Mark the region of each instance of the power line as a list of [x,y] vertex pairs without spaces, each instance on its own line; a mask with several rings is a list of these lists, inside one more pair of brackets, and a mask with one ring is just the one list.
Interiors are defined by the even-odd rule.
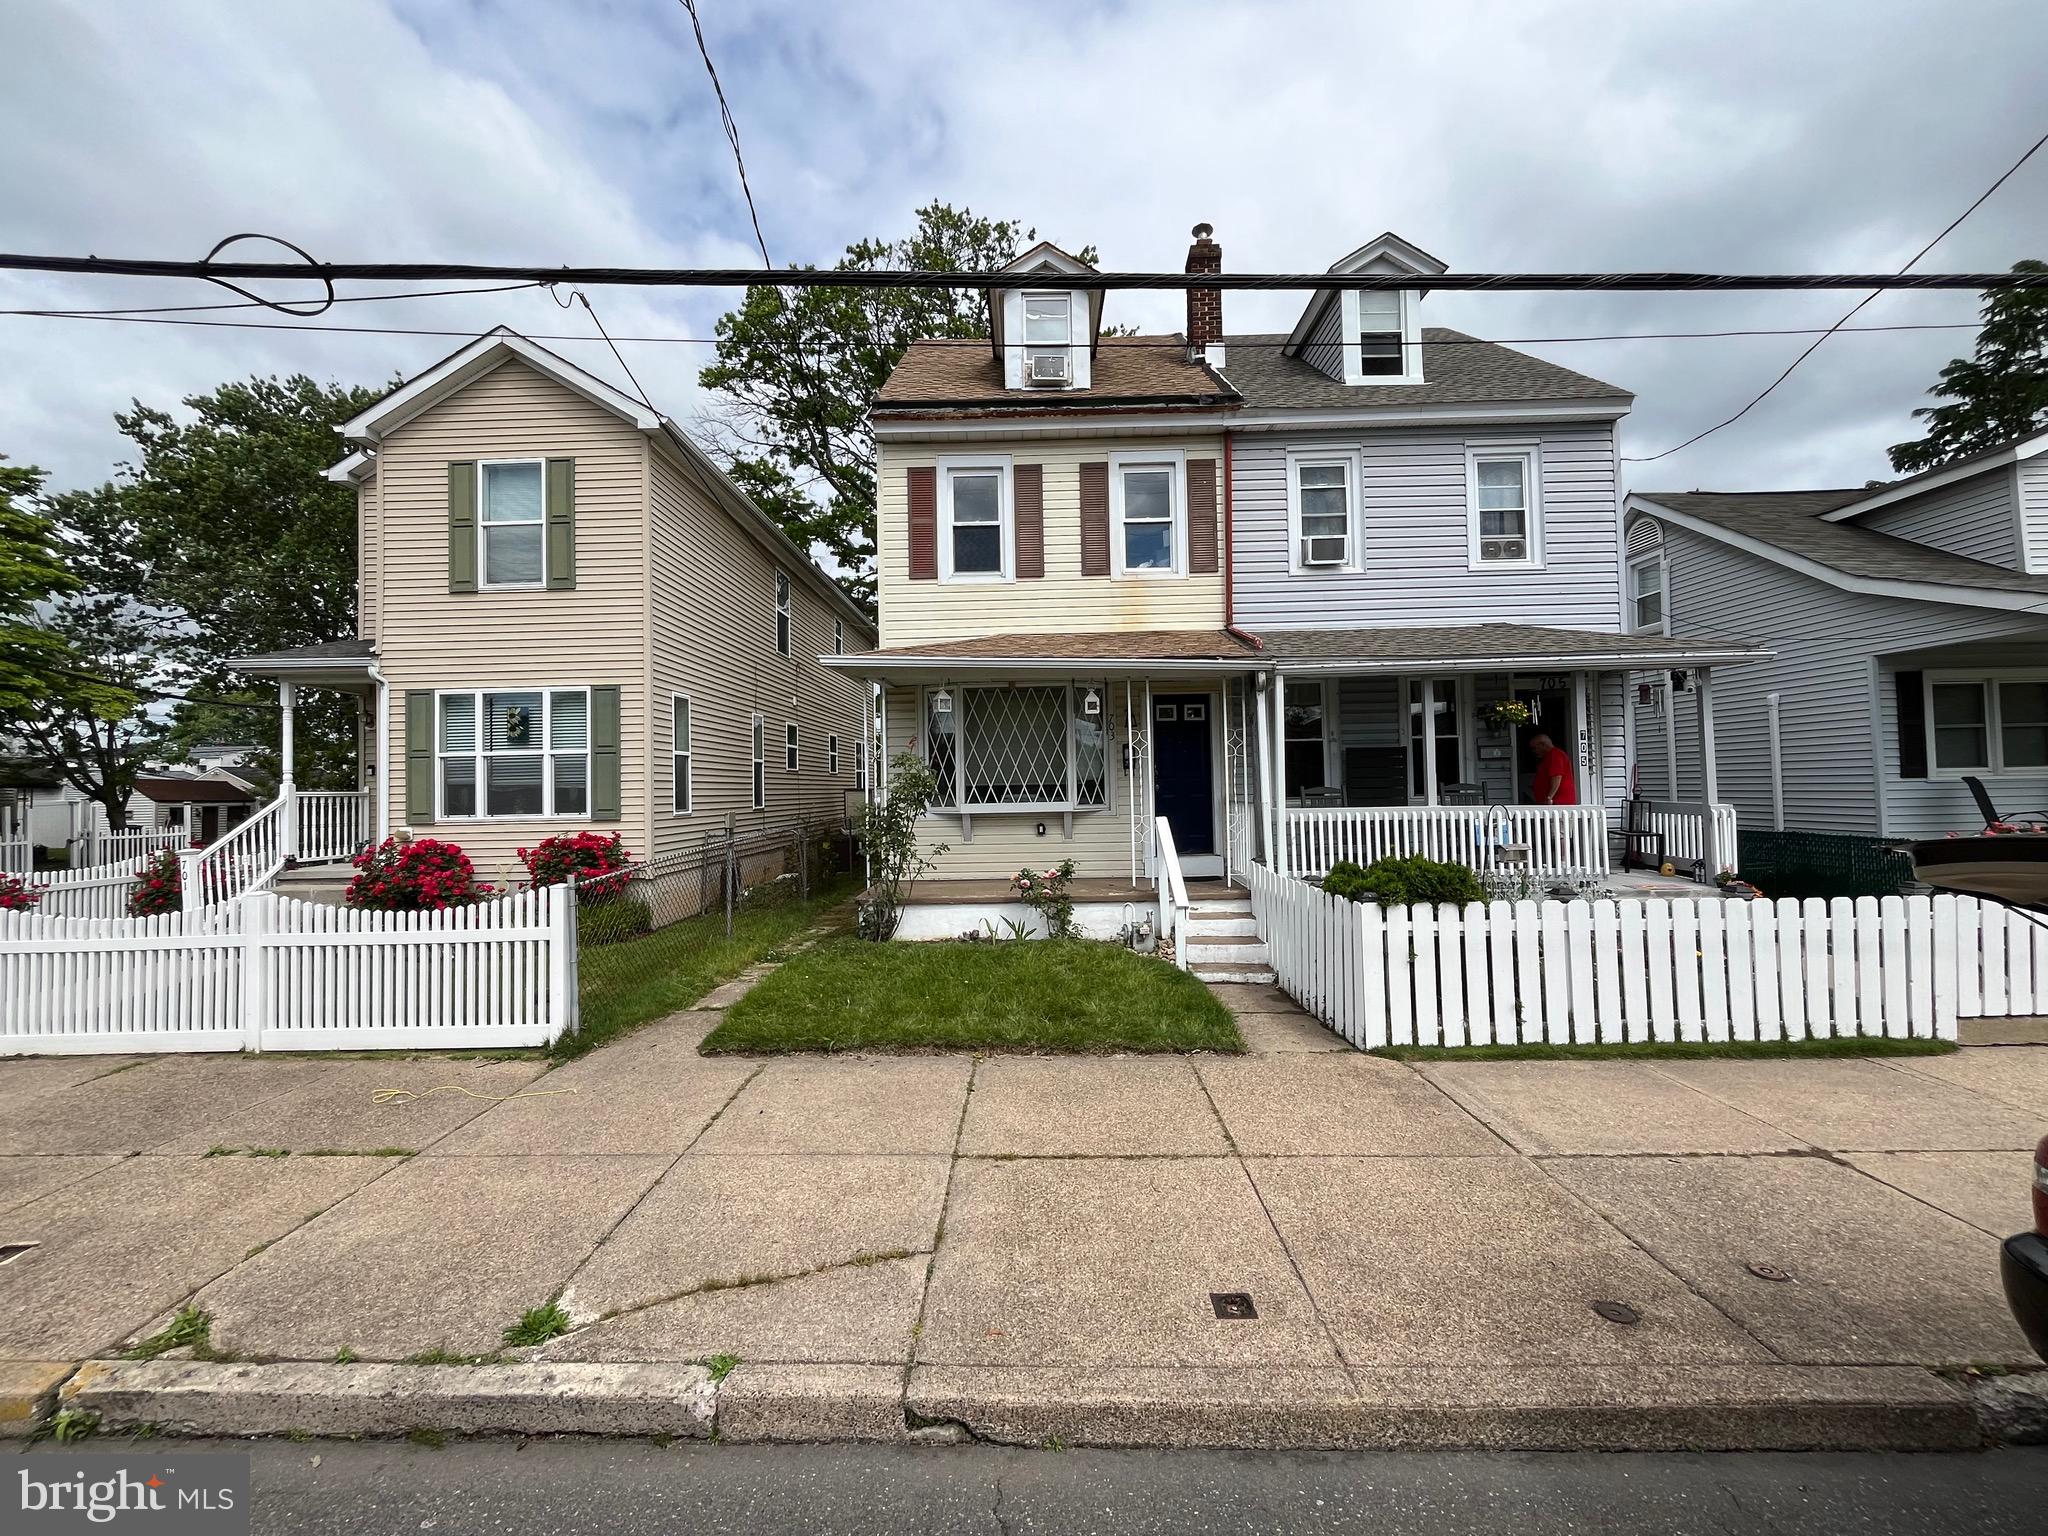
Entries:
[[[1657,454],[1645,456],[1624,456],[1622,461],[1628,463],[1650,463],[1668,457],[1739,421],[1788,379],[1794,371],[1849,320],[1877,298],[1884,289],[1874,286],[1872,291],[1850,308],[1835,324],[1824,331],[1809,345],[1768,385],[1732,415],[1682,442]],[[1905,263],[1899,273],[1903,276],[1992,196],[2048,142],[2048,133],[2044,133],[2020,157],[1965,209]]]
[[716,69],[710,56],[695,0],[680,0],[691,21],[696,43],[716,97],[724,130],[731,146],[748,212],[761,254],[764,267],[772,267],[745,167],[736,120],[729,107]]
[[[0,314],[31,314],[70,318],[138,316],[229,311],[253,308],[276,309],[275,303],[260,299],[250,299],[229,303],[152,306],[120,306],[97,309],[0,310]],[[384,294],[364,294],[334,297],[330,304],[372,303],[455,296],[486,295],[545,287],[543,282],[529,280],[488,286],[413,290]]]
[[[1010,290],[1042,287],[1046,280],[1041,272],[784,268],[780,269],[587,267],[409,262],[292,263],[203,261],[0,253],[0,269],[85,275],[190,278],[210,281],[291,278],[330,281],[520,281],[611,286],[974,289]],[[1111,272],[1060,274],[1059,287],[1087,291],[1215,290],[1278,291],[1334,288],[1479,292],[1724,292],[1844,289],[2001,290],[2048,288],[2048,274],[2031,272],[1767,274],[1660,271],[1553,273],[1444,273],[1436,274]]]
[[[638,401],[650,411],[656,410],[614,341],[606,330],[586,294],[578,289],[571,292],[571,301],[580,302],[615,359],[631,383]],[[568,308],[568,303],[555,296],[551,284],[548,291],[561,307]]]
[[[1864,326],[1752,328],[1650,333],[1632,332],[1571,335],[1426,340],[1420,344],[1426,348],[1474,345],[1524,345],[1663,340],[1721,339],[1814,334],[1824,331],[1858,334],[1979,329],[1979,321],[1927,322]],[[296,324],[284,322],[216,320],[116,311],[21,309],[0,309],[0,317],[97,320],[128,323],[351,334],[474,338],[475,330],[420,327]],[[631,344],[718,345],[721,338],[671,335],[607,335],[604,340]],[[1185,341],[1168,338],[1115,338],[1113,343],[1118,349],[1185,351]],[[920,347],[990,349],[989,337],[927,338],[914,343]],[[1279,350],[1290,344],[1284,340],[1256,341],[1225,338],[1228,351]],[[588,336],[566,333],[520,332],[527,340],[585,342]],[[1007,345],[1020,350],[1029,345],[1021,342]]]

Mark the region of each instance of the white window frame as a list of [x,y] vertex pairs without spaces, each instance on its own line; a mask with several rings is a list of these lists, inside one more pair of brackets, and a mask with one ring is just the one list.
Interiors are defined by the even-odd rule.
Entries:
[[1390,386],[1417,385],[1424,382],[1422,351],[1416,290],[1397,290],[1401,303],[1402,370],[1397,374],[1368,374],[1363,371],[1361,329],[1362,321],[1361,290],[1347,288],[1341,292],[1342,354],[1345,384],[1350,385],[1375,385]]
[[855,777],[857,790],[864,792],[868,789],[868,777],[869,745],[867,736],[863,733],[856,737]]
[[[939,576],[943,583],[1007,583],[1015,580],[1013,482],[1012,456],[1006,455],[943,455],[936,460]],[[962,471],[995,471],[998,478],[998,511],[1000,567],[996,572],[954,572],[953,474]]]
[[[1025,290],[1020,296],[1017,313],[1024,385],[1042,390],[1053,386],[1033,383],[1030,376],[1031,360],[1035,354],[1058,351],[1066,355],[1067,377],[1057,388],[1074,388],[1077,383],[1077,363],[1074,352],[1075,321],[1074,316],[1076,295],[1069,289]],[[1030,339],[1030,310],[1032,300],[1060,300],[1066,308],[1065,334],[1057,341]]]
[[795,721],[785,721],[785,773],[796,773],[800,771],[800,750],[799,723]]
[[[1668,572],[1661,551],[1631,559],[1627,563],[1627,586],[1625,600],[1628,606],[1629,629],[1631,633],[1670,634],[1670,602]],[[1645,625],[1639,618],[1639,596],[1636,586],[1638,572],[1647,569],[1657,572],[1659,605],[1659,618],[1655,624]]]
[[[694,713],[690,696],[684,693],[671,693],[671,814],[678,817],[690,815],[694,808],[694,758],[692,748]],[[676,802],[674,787],[679,777],[683,791],[680,804]]]
[[839,737],[837,733],[828,733],[828,775],[832,778],[836,779],[839,773]]
[[791,654],[793,629],[792,610],[792,584],[787,571],[778,568],[775,573],[775,631],[777,652],[785,657]]
[[751,801],[753,810],[765,809],[765,715],[758,711],[751,714]]
[[[548,494],[546,461],[544,457],[519,456],[477,460],[476,466],[476,577],[479,591],[520,591],[545,589],[549,572],[547,544]],[[538,580],[529,582],[492,582],[488,580],[487,528],[535,526],[525,520],[509,523],[490,524],[486,517],[488,476],[486,472],[489,467],[536,465],[539,470],[541,497],[537,524],[540,536],[541,573]]]
[[[1543,570],[1545,561],[1541,484],[1542,468],[1540,443],[1534,440],[1469,441],[1465,450],[1468,527],[1468,569],[1474,572]],[[1526,557],[1521,560],[1482,560],[1478,470],[1482,462],[1521,460],[1524,476]]]
[[844,620],[835,617],[832,624],[833,654],[838,655],[844,655]]
[[[1139,580],[1177,579],[1187,575],[1187,507],[1184,449],[1112,452],[1109,456],[1109,508],[1114,579]],[[1170,534],[1174,562],[1164,569],[1138,568],[1126,566],[1124,472],[1133,469],[1166,469],[1170,476]]]
[[[2048,668],[2020,668],[1990,672],[1967,670],[1927,671],[1923,676],[1923,715],[1929,778],[1959,782],[1965,776],[1984,778],[2041,778],[2048,775],[2048,765],[2007,766],[2004,761],[2003,724],[2001,685],[2005,683],[2036,683],[2048,681]],[[1982,690],[1986,702],[1987,764],[1975,766],[1941,767],[1938,762],[1934,708],[1934,690],[1937,685],[1976,685]]]
[[1340,775],[1333,772],[1336,765],[1336,714],[1337,691],[1328,679],[1321,678],[1283,677],[1278,680],[1282,691],[1282,721],[1280,737],[1279,787],[1285,805],[1298,808],[1306,804],[1302,797],[1286,798],[1286,748],[1290,741],[1307,739],[1287,736],[1285,714],[1285,691],[1289,686],[1317,688],[1321,694],[1320,717],[1321,754],[1323,759],[1323,777],[1318,787],[1339,787]]
[[[536,684],[491,685],[436,690],[433,724],[434,801],[436,822],[504,822],[542,820],[585,821],[592,819],[591,803],[593,797],[591,691],[587,686]],[[555,795],[552,697],[558,694],[580,694],[584,700],[586,744],[582,754],[585,760],[585,809],[578,812],[557,812],[554,808]],[[488,761],[495,756],[538,756],[542,766],[543,810],[538,813],[492,815],[488,810]],[[492,694],[533,693],[541,695],[541,746],[493,753],[486,748],[488,732],[483,700]],[[445,752],[442,747],[442,701],[449,697],[468,697],[474,700],[476,740],[474,751],[466,754]],[[441,768],[445,759],[464,756],[471,758],[476,768],[476,812],[465,816],[447,812],[445,804],[445,776]]]
[[[1356,574],[1366,567],[1361,509],[1362,457],[1359,448],[1340,445],[1305,445],[1287,451],[1287,492],[1289,531],[1289,570],[1292,575]],[[1336,565],[1307,565],[1303,559],[1303,545],[1300,470],[1304,467],[1320,467],[1342,463],[1346,472],[1347,524],[1345,561]]]

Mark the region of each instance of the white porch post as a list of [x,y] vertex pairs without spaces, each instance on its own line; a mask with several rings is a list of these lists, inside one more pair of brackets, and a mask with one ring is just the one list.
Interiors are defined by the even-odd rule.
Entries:
[[1289,875],[1286,792],[1284,783],[1286,742],[1284,704],[1286,681],[1284,674],[1275,670],[1271,692],[1272,746],[1275,770],[1272,781],[1272,797],[1274,809],[1274,869],[1283,879]]
[[1424,804],[1434,808],[1438,803],[1438,768],[1436,748],[1436,685],[1434,677],[1426,676],[1421,680],[1421,724],[1418,741],[1423,760]]
[[1588,674],[1580,670],[1571,674],[1571,690],[1574,740],[1572,749],[1573,771],[1577,780],[1579,804],[1604,804],[1604,794],[1598,782],[1597,765],[1593,760],[1588,693]]
[[297,803],[295,791],[294,734],[296,685],[288,681],[280,683],[281,735],[281,776],[279,794],[284,806],[281,828],[280,852],[287,858],[297,857],[298,849]]
[[380,677],[375,680],[374,704],[375,776],[374,787],[376,837],[379,845],[390,836],[389,764],[390,685]]
[[1257,687],[1259,681],[1266,680],[1271,688],[1271,674],[1251,674],[1246,679],[1246,706],[1251,716],[1259,797],[1256,809],[1259,825],[1259,840],[1264,846],[1269,867],[1276,868],[1273,807],[1275,798],[1270,739],[1271,735],[1269,716]]
[[1678,693],[1672,683],[1671,673],[1667,670],[1663,673],[1660,685],[1663,693],[1663,725],[1667,786],[1667,801],[1677,803],[1680,794],[1677,749],[1676,711],[1678,704]]
[[1140,873],[1140,810],[1137,789],[1137,762],[1133,703],[1134,681],[1126,678],[1123,690],[1125,697],[1125,725],[1124,750],[1129,821],[1130,883],[1134,889],[1139,885]]
[[1719,874],[1724,856],[1718,846],[1714,814],[1718,791],[1710,668],[1700,667],[1695,674],[1695,690],[1701,793],[1701,842],[1706,879],[1711,881]]

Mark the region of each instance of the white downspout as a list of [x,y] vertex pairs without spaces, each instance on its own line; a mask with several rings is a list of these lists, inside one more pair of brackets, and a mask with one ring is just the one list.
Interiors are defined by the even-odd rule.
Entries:
[[1785,826],[1784,792],[1782,770],[1780,711],[1780,694],[1772,691],[1766,697],[1771,776],[1773,827],[1774,831],[1783,831]]

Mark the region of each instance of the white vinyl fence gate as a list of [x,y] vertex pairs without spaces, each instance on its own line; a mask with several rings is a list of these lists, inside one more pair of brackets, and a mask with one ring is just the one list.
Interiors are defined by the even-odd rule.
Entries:
[[1951,895],[1799,901],[1614,900],[1391,907],[1345,900],[1256,864],[1249,873],[1255,915],[1282,989],[1357,1047],[1823,1039],[1846,1036],[1954,1039],[1959,1014],[2048,1011],[2048,933],[2021,913]]
[[225,903],[153,918],[61,917],[35,912],[0,912],[0,1055],[52,1053],[528,1047],[546,1045],[577,1026],[575,903],[568,886],[554,886],[437,912],[377,912],[323,906],[259,892]]

